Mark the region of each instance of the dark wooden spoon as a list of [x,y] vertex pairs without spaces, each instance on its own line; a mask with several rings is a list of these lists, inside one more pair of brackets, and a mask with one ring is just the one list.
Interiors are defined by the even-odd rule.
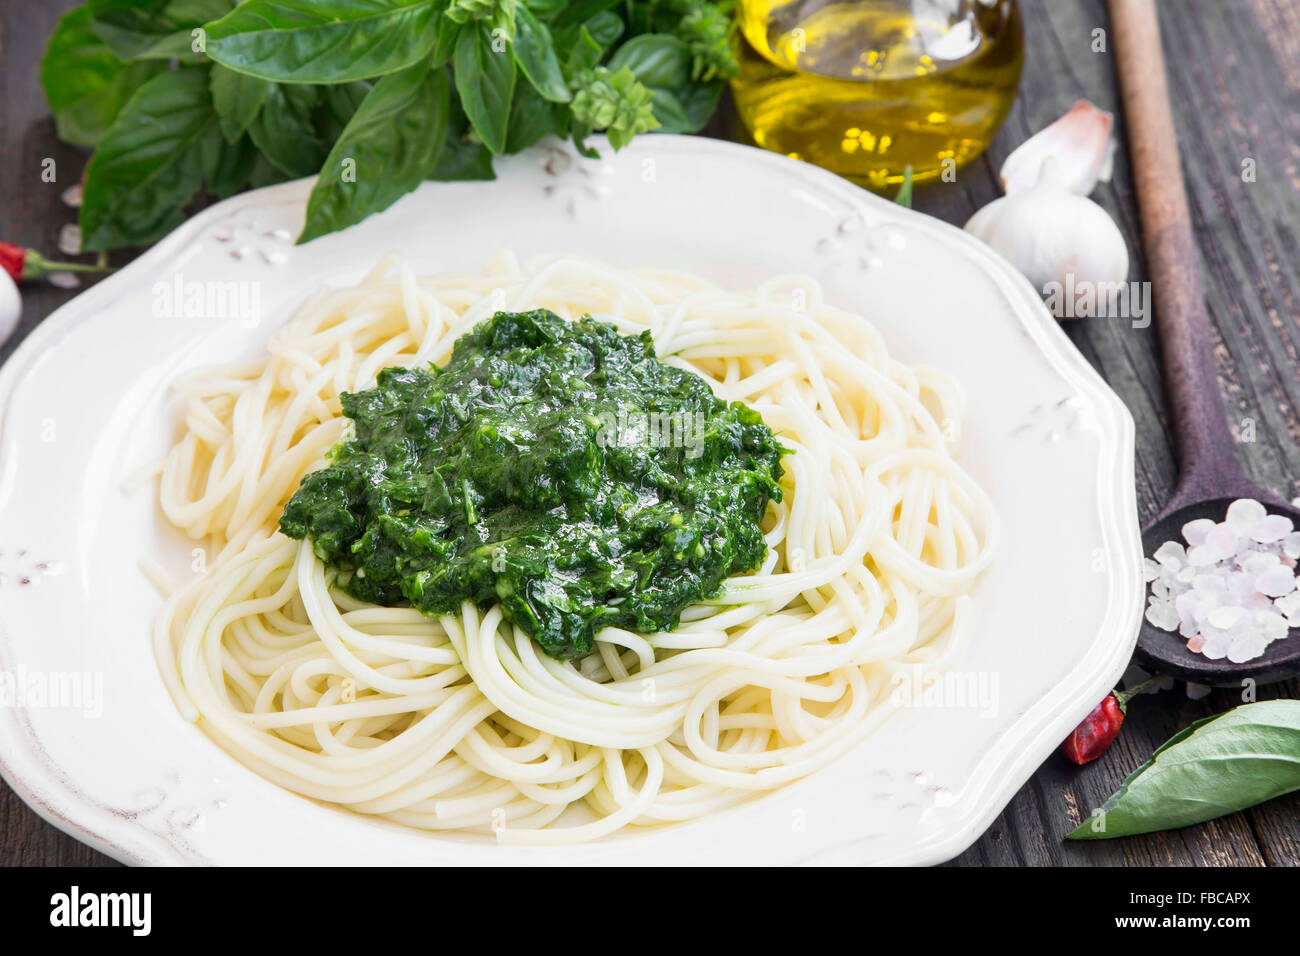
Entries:
[[[1144,549],[1149,556],[1165,541],[1182,541],[1181,526],[1198,517],[1223,522],[1228,504],[1239,498],[1257,498],[1271,513],[1289,516],[1300,529],[1300,512],[1275,494],[1252,484],[1236,459],[1233,440],[1220,403],[1210,332],[1168,93],[1154,0],[1110,0],[1109,4],[1131,161],[1139,200],[1144,244],[1156,307],[1156,326],[1162,349],[1165,385],[1177,439],[1180,478],[1169,504],[1143,532]],[[1263,656],[1243,663],[1210,660],[1187,649],[1184,637],[1155,627],[1144,619],[1138,642],[1138,656],[1160,673],[1209,685],[1238,685],[1248,679],[1260,684],[1300,675],[1300,629],[1292,629],[1286,638],[1270,643]]]

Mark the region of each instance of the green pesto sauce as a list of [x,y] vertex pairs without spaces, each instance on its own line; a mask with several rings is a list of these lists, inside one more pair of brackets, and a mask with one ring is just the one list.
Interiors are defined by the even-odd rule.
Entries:
[[526,313],[498,313],[459,339],[445,368],[385,368],[373,389],[341,396],[344,413],[355,422],[355,437],[337,446],[327,467],[306,475],[285,508],[279,527],[292,538],[310,537],[319,559],[337,572],[335,582],[357,598],[382,605],[409,603],[427,614],[454,613],[465,599],[484,606],[496,603],[553,658],[570,659],[590,652],[596,632],[610,625],[646,633],[673,628],[686,606],[719,593],[725,577],[758,568],[768,551],[759,526],[770,500],[781,500],[782,448],[755,410],[716,398],[702,377],[658,361],[648,331],[631,337],[588,317],[571,323],[544,309]]

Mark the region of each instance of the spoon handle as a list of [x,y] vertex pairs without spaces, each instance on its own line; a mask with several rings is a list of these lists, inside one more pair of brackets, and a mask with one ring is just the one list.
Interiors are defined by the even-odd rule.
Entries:
[[1108,0],[1132,169],[1139,201],[1144,244],[1156,309],[1155,321],[1163,356],[1165,388],[1172,410],[1181,476],[1170,506],[1252,489],[1234,453],[1234,442],[1222,408],[1199,267],[1164,68],[1155,0]]

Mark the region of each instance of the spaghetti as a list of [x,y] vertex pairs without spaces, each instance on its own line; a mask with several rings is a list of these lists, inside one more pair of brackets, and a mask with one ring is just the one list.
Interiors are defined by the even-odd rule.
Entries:
[[[248,364],[200,370],[176,383],[185,408],[183,433],[161,470],[160,499],[165,516],[212,554],[209,570],[172,595],[156,627],[156,651],[166,682],[181,709],[226,750],[262,776],[305,796],[422,829],[485,831],[512,843],[569,843],[598,838],[617,830],[698,818],[812,773],[856,746],[895,709],[897,679],[917,667],[941,668],[962,639],[961,610],[992,553],[997,525],[987,497],[954,459],[964,412],[960,389],[942,373],[894,360],[868,320],[827,305],[815,281],[778,276],[747,295],[723,290],[693,275],[661,271],[627,271],[568,257],[521,264],[505,253],[481,273],[417,277],[406,262],[389,256],[354,288],[319,291],[272,340],[268,356]],[[308,541],[296,542],[275,529],[285,501],[347,431],[338,395],[371,387],[383,367],[444,364],[457,337],[497,311],[539,308],[570,319],[589,314],[628,333],[650,329],[660,360],[703,376],[718,396],[756,409],[785,447],[783,501],[770,503],[763,527],[768,553],[758,572],[729,578],[719,596],[689,607],[674,630],[651,635],[606,627],[590,655],[569,663],[548,657],[496,607],[464,604],[458,613],[428,618],[412,608],[371,606],[334,587]]]

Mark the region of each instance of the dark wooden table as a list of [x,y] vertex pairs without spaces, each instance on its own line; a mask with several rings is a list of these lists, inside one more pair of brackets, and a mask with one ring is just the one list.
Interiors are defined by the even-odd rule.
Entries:
[[[1163,0],[1159,8],[1193,217],[1199,236],[1222,393],[1231,422],[1248,423],[1237,451],[1255,479],[1292,499],[1300,490],[1300,0]],[[1113,841],[1066,845],[1060,839],[1161,742],[1193,720],[1242,702],[1227,690],[1193,701],[1181,687],[1135,701],[1119,742],[1101,760],[1080,769],[1054,755],[1040,768],[991,827],[954,865],[1297,865],[1300,861],[1300,794],[1186,830]],[[0,4],[0,238],[54,253],[60,228],[74,218],[59,195],[79,177],[86,156],[56,140],[38,80],[40,56],[57,18],[74,0]],[[1103,0],[1021,0],[1027,24],[1027,61],[1018,101],[988,155],[961,172],[956,183],[919,189],[915,207],[957,224],[999,194],[995,173],[1010,150],[1082,97],[1118,113],[1118,99],[1111,55],[1092,51],[1092,30],[1108,26]],[[1121,320],[1081,319],[1067,326],[1072,341],[1124,399],[1137,422],[1137,494],[1142,519],[1151,517],[1170,492],[1176,476],[1154,327],[1137,331]],[[0,784],[0,864],[107,864],[112,862],[38,819],[12,792]],[[1113,181],[1095,194],[1129,236],[1135,274],[1143,269],[1136,242],[1137,211],[1122,141]],[[39,284],[26,290],[21,330],[0,351],[6,358],[23,334],[74,294]],[[1260,697],[1300,696],[1300,681],[1261,689]],[[59,180],[49,185],[39,176],[43,159],[54,159]],[[1242,164],[1254,160],[1255,182],[1242,181]]]

